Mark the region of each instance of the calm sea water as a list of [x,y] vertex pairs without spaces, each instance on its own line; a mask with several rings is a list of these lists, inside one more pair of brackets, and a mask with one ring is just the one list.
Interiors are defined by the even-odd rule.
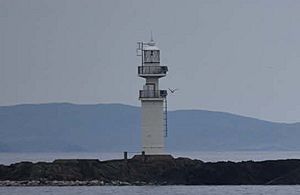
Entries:
[[224,195],[222,194],[231,195],[300,195],[300,186],[139,186],[123,186],[119,187],[113,186],[94,186],[92,187],[0,187],[0,194],[3,195],[96,195],[113,195],[117,194],[128,195],[171,195]]
[[[196,195],[221,195],[225,194],[230,195],[283,195],[300,195],[300,185],[294,185],[292,186],[86,186],[64,187],[0,187],[0,195],[82,195],[113,195],[117,194],[128,195],[135,195],[139,194],[146,195],[172,195],[179,195],[183,194]],[[270,152],[270,151],[259,152],[253,151],[248,151],[246,152],[184,152],[170,153],[175,157],[188,157],[194,159],[200,159],[204,161],[240,161],[253,160],[258,161],[265,160],[288,159],[300,159],[300,151],[287,152],[283,151]],[[56,159],[80,158],[105,160],[122,158],[122,153],[0,153],[0,164],[9,164],[22,161],[31,161],[35,162],[42,161],[46,161],[50,162]]]

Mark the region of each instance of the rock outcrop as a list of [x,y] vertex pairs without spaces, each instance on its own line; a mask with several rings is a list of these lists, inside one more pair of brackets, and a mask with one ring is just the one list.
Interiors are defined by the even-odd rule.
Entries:
[[198,160],[193,160],[186,158],[174,158],[170,156],[162,157],[138,156],[131,159],[102,161],[90,159],[56,160],[51,163],[41,162],[35,163],[27,162],[23,162],[12,164],[8,166],[0,165],[0,185],[152,185],[173,185],[177,184],[186,185],[259,185],[300,184],[300,160],[293,159],[287,160],[275,160],[256,162],[251,161],[239,162],[205,162]]

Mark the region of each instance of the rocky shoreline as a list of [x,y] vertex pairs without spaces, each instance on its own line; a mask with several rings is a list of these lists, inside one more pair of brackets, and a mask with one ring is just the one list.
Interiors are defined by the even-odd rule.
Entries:
[[80,159],[56,160],[50,163],[46,162],[40,162],[36,163],[28,162],[22,162],[9,165],[0,165],[0,186],[97,186],[114,185],[118,186],[129,185],[291,185],[300,184],[300,160],[296,159],[282,160],[275,160],[256,162],[252,161],[234,162],[204,162],[200,160],[194,160],[186,158],[174,158],[168,155],[153,156],[139,155],[131,159],[125,159],[104,161],[100,161],[96,159]]
[[3,180],[5,181],[0,181],[0,187],[17,186],[33,186],[31,187],[38,186],[138,186],[151,185],[155,185],[154,183],[138,182],[140,181],[129,183],[130,182],[118,181],[105,182],[101,180],[79,181],[80,180],[70,181],[59,181],[55,180],[53,181],[35,180],[31,180],[17,181]]

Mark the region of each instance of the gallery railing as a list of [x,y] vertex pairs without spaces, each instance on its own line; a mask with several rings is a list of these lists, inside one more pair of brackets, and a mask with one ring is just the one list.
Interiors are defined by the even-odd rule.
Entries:
[[168,70],[168,67],[166,66],[139,66],[138,69],[138,74],[141,75],[145,75],[145,74],[149,75],[154,74],[152,75],[159,74],[166,74]]
[[167,95],[167,90],[140,90],[139,93],[139,98],[165,98]]

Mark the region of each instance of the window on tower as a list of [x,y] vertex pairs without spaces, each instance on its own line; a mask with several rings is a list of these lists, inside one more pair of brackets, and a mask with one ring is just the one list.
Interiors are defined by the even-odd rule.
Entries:
[[147,63],[159,63],[160,61],[160,59],[159,50],[145,50],[144,53],[144,62]]

